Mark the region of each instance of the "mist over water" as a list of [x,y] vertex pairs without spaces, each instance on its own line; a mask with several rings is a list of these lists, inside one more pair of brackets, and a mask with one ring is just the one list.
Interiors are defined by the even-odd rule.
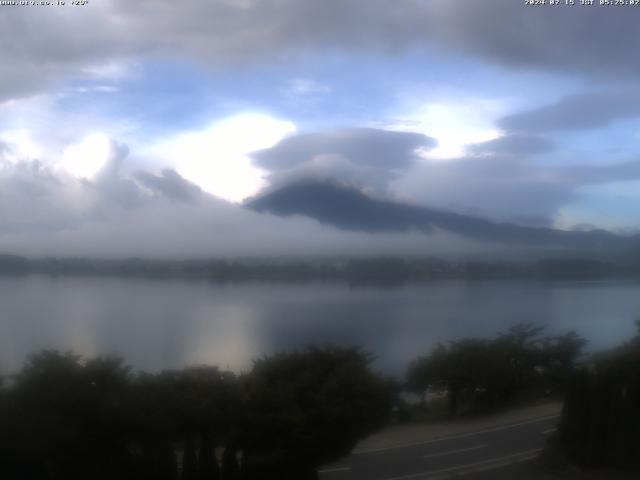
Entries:
[[326,343],[360,346],[376,356],[375,368],[399,377],[412,359],[427,352],[438,343],[470,336],[493,336],[517,323],[528,322],[544,325],[546,334],[553,335],[573,330],[589,340],[588,349],[598,350],[613,346],[634,334],[634,321],[640,317],[640,281],[595,281],[561,282],[525,280],[451,281],[412,284],[396,287],[357,287],[342,283],[244,283],[222,284],[196,281],[30,275],[22,277],[0,277],[0,370],[5,373],[17,370],[28,354],[43,348],[69,349],[86,356],[111,354],[121,356],[136,369],[155,371],[205,363],[241,371],[251,366],[251,360],[267,353]]

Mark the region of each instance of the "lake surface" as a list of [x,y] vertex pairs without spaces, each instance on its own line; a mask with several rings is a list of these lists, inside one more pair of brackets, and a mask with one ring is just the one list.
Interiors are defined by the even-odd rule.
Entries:
[[356,287],[341,283],[276,284],[255,283],[219,284],[198,281],[89,277],[56,277],[31,275],[22,277],[0,276],[0,371],[9,372],[18,369],[28,354],[43,348],[71,349],[83,355],[114,354],[122,356],[135,368],[151,371],[204,363],[240,370],[249,366],[252,359],[264,353],[328,342],[344,345],[359,345],[377,356],[375,366],[386,373],[400,375],[410,360],[429,351],[436,343],[466,336],[491,336],[521,321],[543,324],[550,335],[574,330],[589,339],[591,349],[601,349],[615,345],[635,334],[634,321],[640,318],[640,282],[634,281],[564,282],[512,281],[445,281],[390,287]]

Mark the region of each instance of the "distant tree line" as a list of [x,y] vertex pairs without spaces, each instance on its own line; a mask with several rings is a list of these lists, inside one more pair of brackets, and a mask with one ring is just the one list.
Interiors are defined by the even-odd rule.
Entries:
[[400,284],[404,282],[454,278],[528,278],[551,279],[588,279],[618,276],[640,276],[640,263],[623,264],[589,259],[555,259],[526,262],[488,261],[468,261],[448,262],[434,257],[419,257],[405,258],[397,256],[349,258],[251,258],[184,260],[170,260],[131,258],[120,259],[52,258],[30,259],[13,255],[0,255],[0,274],[9,275],[39,274],[58,275],[100,275],[126,277],[170,278],[174,277],[203,279],[219,282],[248,281],[346,281],[357,284]]
[[44,351],[30,357],[20,372],[6,381],[0,393],[0,477],[4,479],[36,480],[113,479],[193,480],[208,479],[297,479],[316,478],[316,466],[347,455],[358,440],[378,429],[388,419],[392,401],[392,391],[388,380],[372,372],[368,355],[356,349],[326,347],[259,358],[247,374],[237,375],[206,366],[153,374],[135,373],[118,358],[97,358],[85,361],[74,354]]
[[561,395],[565,385],[582,353],[586,341],[573,332],[553,337],[541,337],[542,328],[529,324],[520,324],[492,339],[466,338],[439,345],[428,355],[418,358],[410,364],[407,374],[407,389],[420,394],[437,393],[447,398],[449,415],[453,416],[463,413],[487,412],[511,404],[520,399],[556,394]]

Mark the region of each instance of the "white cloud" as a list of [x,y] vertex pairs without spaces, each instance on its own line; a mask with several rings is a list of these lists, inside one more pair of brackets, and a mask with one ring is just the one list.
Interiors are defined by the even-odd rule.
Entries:
[[[60,107],[60,102],[64,102],[68,96],[79,93],[74,88],[66,88],[55,94],[41,95],[0,104],[0,141],[12,147],[14,157],[18,160],[38,159],[48,165],[61,165],[65,163],[78,163],[82,165],[81,161],[72,161],[64,157],[65,151],[71,152],[82,143],[90,139],[97,144],[96,136],[101,135],[105,138],[126,138],[128,143],[132,143],[133,133],[140,126],[128,118],[113,118],[94,109],[78,112]],[[94,170],[88,166],[77,167],[83,169],[81,176],[90,176]],[[105,87],[109,92],[113,89],[106,85],[98,85],[98,88]],[[88,163],[94,161],[89,157]]]
[[300,78],[290,81],[290,90],[293,94],[306,96],[307,95],[312,95],[327,94],[332,92],[332,88],[319,82],[309,79]]
[[[264,186],[266,171],[253,165],[248,153],[271,147],[286,136],[296,132],[296,126],[291,122],[260,113],[243,113],[219,120],[202,129],[177,133],[173,136],[135,143],[136,155],[121,166],[128,174],[141,167],[157,171],[166,168],[171,168],[206,191],[224,199],[237,202],[256,193]],[[0,143],[4,145],[3,162],[16,163],[38,159],[51,168],[63,171],[77,178],[92,179],[103,169],[114,154],[113,135],[128,129],[100,119],[74,116],[66,122],[57,122],[58,128],[51,130],[50,126],[55,123],[55,110],[51,105],[51,99],[44,97],[37,100],[30,100],[18,105],[0,107],[17,125],[27,124],[30,118],[32,126],[8,129],[0,132]],[[74,135],[70,120],[78,121],[78,125]]]
[[80,142],[64,149],[59,166],[76,177],[81,178],[93,178],[102,169],[103,169],[112,155],[112,142],[109,137],[102,133],[95,133],[88,136]]
[[460,158],[464,153],[467,144],[483,142],[497,138],[500,134],[500,130],[494,126],[494,122],[497,116],[496,106],[491,103],[476,100],[463,103],[439,102],[429,103],[415,111],[403,115],[401,121],[387,125],[392,130],[418,132],[435,138],[438,144],[435,148],[422,152],[422,156],[429,159],[451,159]]
[[32,160],[41,158],[43,154],[43,149],[33,138],[31,132],[27,129],[21,128],[0,132],[0,141],[9,147],[9,153],[5,154],[4,158],[14,163],[24,159]]
[[294,133],[297,129],[292,122],[275,118],[265,114],[255,113],[244,113],[218,121],[203,130],[181,133],[167,139],[162,139],[145,149],[144,155],[154,158],[154,162],[174,168],[181,175],[206,191],[226,200],[238,202],[254,194],[264,186],[265,171],[253,165],[248,153],[271,147],[286,136]]
[[81,69],[82,73],[94,80],[117,82],[134,78],[139,74],[139,64],[133,61],[113,60],[112,61],[102,62],[89,65]]
[[116,93],[120,91],[120,88],[115,86],[109,85],[96,85],[98,86],[86,87],[79,87],[75,89],[76,92],[81,93],[90,93],[94,92],[103,93]]
[[[205,194],[194,194],[189,202],[170,194],[176,192],[181,181],[187,189],[188,182],[166,172],[163,178],[155,177],[155,187],[151,193],[117,169],[118,163],[113,163],[94,179],[88,180],[66,176],[35,161],[6,166],[0,172],[0,195],[5,201],[0,204],[0,251],[30,256],[148,257],[197,258],[237,256],[371,255],[401,251],[405,253],[453,253],[475,248],[471,243],[446,234],[426,235],[418,232],[374,235],[356,232],[344,232],[305,218],[281,218],[254,212]],[[126,149],[120,146],[113,161],[122,159]]]

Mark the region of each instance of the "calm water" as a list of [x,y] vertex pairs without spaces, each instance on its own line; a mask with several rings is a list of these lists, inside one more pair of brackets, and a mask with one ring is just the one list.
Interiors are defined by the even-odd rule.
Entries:
[[223,285],[198,282],[111,278],[27,276],[23,277],[0,277],[0,370],[7,372],[17,369],[28,354],[42,348],[71,349],[84,355],[119,354],[135,367],[151,371],[201,363],[209,363],[240,370],[259,354],[315,343],[329,342],[362,346],[377,356],[376,366],[390,374],[400,374],[412,358],[428,351],[435,343],[463,336],[490,336],[518,322],[534,322],[546,325],[548,334],[563,333],[572,329],[589,339],[591,348],[598,349],[615,345],[634,333],[634,320],[640,318],[640,282],[617,282],[455,281],[408,285],[396,288],[363,288],[340,284],[245,284]]

